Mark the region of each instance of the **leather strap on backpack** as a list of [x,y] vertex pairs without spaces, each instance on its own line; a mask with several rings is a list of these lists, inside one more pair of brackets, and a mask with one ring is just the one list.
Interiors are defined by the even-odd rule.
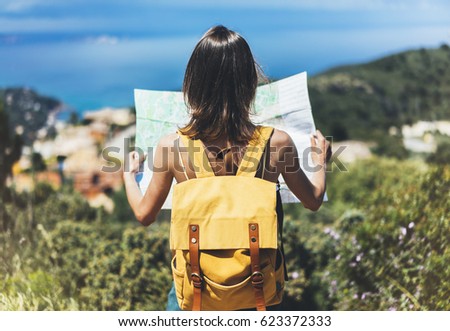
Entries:
[[261,126],[257,126],[254,131],[252,139],[249,142],[238,169],[236,175],[236,176],[255,177],[262,156],[266,147],[268,141],[271,136],[274,129],[271,127]]
[[215,176],[214,172],[211,166],[203,144],[201,140],[197,139],[191,139],[178,131],[178,134],[182,142],[183,146],[188,153],[189,157],[189,162],[192,162],[193,169],[197,178],[211,177]]
[[264,276],[262,272],[260,267],[259,244],[259,229],[257,223],[249,223],[249,233],[251,268],[252,273],[251,280],[255,295],[256,307],[258,311],[265,311],[266,307],[263,288],[264,282]]
[[191,224],[189,227],[189,250],[191,266],[191,278],[194,288],[193,306],[192,311],[201,311],[201,298],[202,292],[203,279],[200,272],[199,255],[199,226],[195,224]]

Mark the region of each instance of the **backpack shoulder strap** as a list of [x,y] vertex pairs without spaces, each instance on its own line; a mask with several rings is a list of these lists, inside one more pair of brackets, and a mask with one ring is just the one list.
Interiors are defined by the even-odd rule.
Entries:
[[185,135],[178,131],[178,134],[182,142],[184,148],[186,148],[188,152],[188,159],[192,162],[197,179],[198,178],[202,178],[215,176],[214,172],[211,166],[203,144],[201,140],[197,139],[191,139]]
[[236,175],[239,176],[251,177],[255,177],[260,161],[266,147],[268,141],[272,134],[274,129],[271,127],[261,126],[257,126],[254,131],[253,136],[248,145],[245,152],[240,164]]

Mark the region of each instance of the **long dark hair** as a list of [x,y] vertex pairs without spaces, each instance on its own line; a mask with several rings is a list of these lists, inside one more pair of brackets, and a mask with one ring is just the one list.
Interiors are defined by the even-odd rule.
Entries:
[[257,88],[259,78],[264,76],[259,66],[254,59],[249,46],[243,37],[223,26],[215,26],[208,30],[197,44],[191,56],[186,69],[183,85],[183,92],[186,104],[190,110],[190,120],[186,126],[180,129],[182,133],[192,138],[210,141],[225,135],[231,143],[243,143],[250,139],[254,129],[254,125],[250,119],[250,115]]

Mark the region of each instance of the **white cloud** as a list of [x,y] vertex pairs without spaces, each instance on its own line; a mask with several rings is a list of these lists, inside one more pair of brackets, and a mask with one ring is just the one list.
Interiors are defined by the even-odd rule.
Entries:
[[2,3],[0,7],[1,11],[12,13],[17,12],[21,12],[23,11],[31,8],[43,1],[39,0],[16,0],[12,1],[6,0],[8,1],[2,1]]
[[[421,10],[449,8],[450,4],[447,0],[218,0],[214,1],[208,0],[154,0],[150,1],[146,0],[135,0],[131,3],[126,0],[94,0],[97,5],[103,3],[110,7],[127,4],[134,7],[151,8],[156,6],[161,7],[204,8],[241,8],[288,9],[304,9],[327,10],[364,10],[385,9],[389,10],[396,9],[423,9]],[[38,6],[46,7],[85,6],[93,4],[92,0],[67,0],[63,1],[53,0],[0,0],[0,12],[20,12],[31,9]]]
[[[178,6],[182,7],[231,8],[250,8],[297,9],[335,10],[361,10],[384,9],[428,9],[449,8],[449,3],[444,0],[319,0],[245,0],[220,0],[216,1],[204,0],[192,0],[188,1],[182,0],[171,0],[167,1],[156,1],[160,5],[172,7]],[[141,4],[148,3],[144,0],[141,0]]]
[[0,18],[0,33],[15,33],[38,32],[58,31],[63,32],[68,32],[93,29],[106,26],[106,22],[96,19],[86,19],[64,18],[51,19],[31,18],[18,19],[4,18]]
[[[90,4],[89,0],[0,0],[0,12],[7,13],[22,13],[27,11],[31,11],[37,7],[54,8],[63,8],[71,6],[76,5],[84,6]],[[106,1],[104,0],[96,0],[99,1]],[[117,1],[119,0],[112,0]]]
[[[155,13],[180,9],[189,13],[183,18],[183,22],[189,22],[190,13],[197,14],[196,10],[205,8],[214,11],[225,21],[233,21],[231,11],[248,10],[249,15],[248,20],[252,22],[259,22],[258,17],[250,15],[252,9],[260,8],[268,12],[275,9],[286,11],[292,10],[311,9],[319,11],[357,11],[384,10],[380,19],[384,19],[384,13],[404,9],[415,14],[414,20],[427,18],[432,21],[439,18],[440,22],[444,21],[443,16],[450,12],[450,1],[446,0],[322,0],[219,0],[135,0],[128,2],[128,0],[0,0],[0,33],[49,32],[55,31],[68,32],[88,32],[101,31],[106,34],[114,26],[121,27],[135,31],[142,28],[149,29],[148,25],[158,26],[158,16],[155,17],[155,22],[146,23],[146,13]],[[208,25],[210,21],[206,15],[199,11],[197,22],[202,26]],[[101,38],[90,42],[111,44],[119,41],[109,38]],[[94,6],[92,13],[96,13],[104,9],[105,16],[84,15]],[[170,25],[176,26],[179,22],[166,22]],[[7,15],[20,12],[24,15]],[[39,7],[40,11],[32,12]]]
[[102,35],[94,37],[89,37],[85,39],[86,42],[90,44],[107,45],[115,45],[119,43],[120,39],[117,37],[109,35]]

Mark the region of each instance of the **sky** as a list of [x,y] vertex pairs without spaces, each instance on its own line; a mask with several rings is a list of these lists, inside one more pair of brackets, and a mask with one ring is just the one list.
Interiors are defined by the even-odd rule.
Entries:
[[450,1],[445,0],[321,0],[248,0],[207,1],[203,0],[147,0],[0,0],[0,87],[23,86],[34,89],[39,93],[56,97],[72,108],[80,112],[108,106],[117,107],[133,105],[133,89],[180,90],[187,61],[197,41],[210,26],[222,24],[240,33],[249,42],[255,57],[269,77],[280,79],[306,70],[311,77],[334,66],[366,62],[401,51],[423,47],[437,47],[443,43],[450,43]]

